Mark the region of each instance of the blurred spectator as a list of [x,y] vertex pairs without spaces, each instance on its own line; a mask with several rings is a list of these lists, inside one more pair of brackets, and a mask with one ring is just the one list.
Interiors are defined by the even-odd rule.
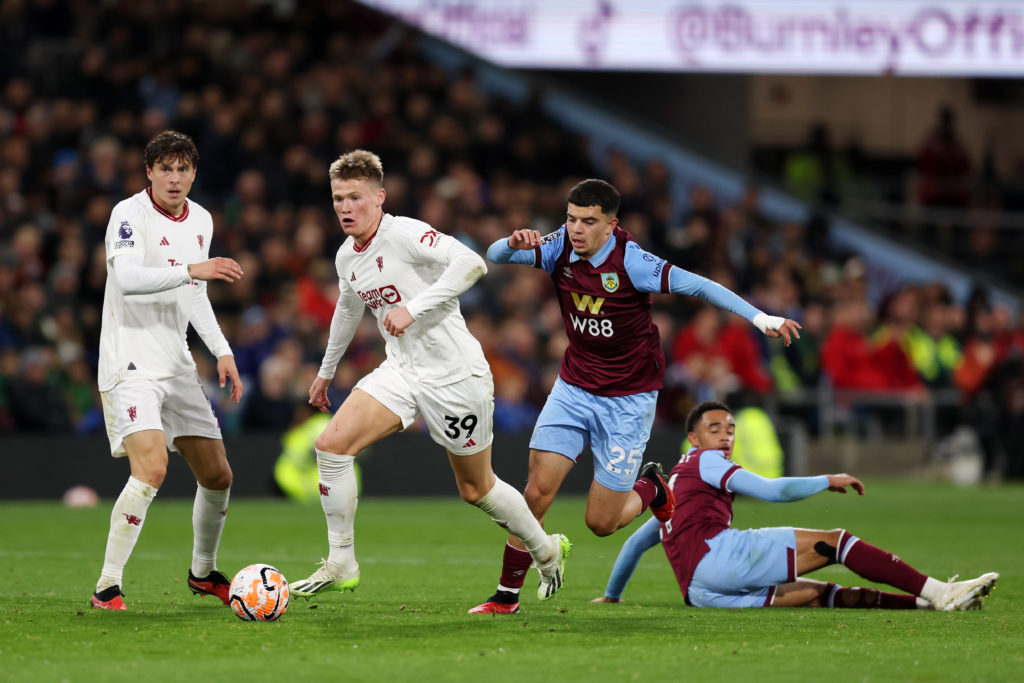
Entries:
[[71,431],[72,424],[67,405],[58,385],[50,376],[51,354],[47,348],[32,347],[26,350],[21,356],[18,373],[9,386],[9,405],[16,428],[21,431],[56,433]]
[[970,174],[971,166],[970,158],[955,129],[955,112],[947,105],[939,111],[937,124],[928,134],[918,147],[917,160],[919,179],[917,198],[920,203],[931,206],[964,208],[969,205],[971,200]]

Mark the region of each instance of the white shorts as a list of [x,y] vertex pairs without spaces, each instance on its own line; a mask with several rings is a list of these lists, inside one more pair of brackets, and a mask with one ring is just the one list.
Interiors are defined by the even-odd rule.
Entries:
[[418,415],[422,414],[434,441],[455,455],[471,455],[486,449],[493,440],[493,380],[491,374],[470,377],[442,387],[431,387],[410,380],[385,360],[381,365],[357,383],[356,388],[363,390],[399,417],[404,429],[413,423]]
[[187,374],[163,380],[129,380],[118,383],[111,390],[101,393],[104,416],[112,457],[121,457],[127,454],[122,439],[133,433],[146,430],[159,430],[164,432],[167,447],[170,451],[177,452],[173,442],[178,436],[197,436],[221,440],[221,431],[211,405],[196,374]]

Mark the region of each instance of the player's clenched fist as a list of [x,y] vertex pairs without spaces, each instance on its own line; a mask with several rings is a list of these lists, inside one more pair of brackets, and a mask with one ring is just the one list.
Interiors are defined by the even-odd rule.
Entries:
[[540,246],[541,242],[541,237],[539,231],[527,229],[515,230],[508,239],[508,244],[510,248],[521,250],[526,250],[533,249]]
[[202,262],[189,265],[189,275],[194,279],[207,281],[217,279],[233,282],[241,278],[243,273],[239,264],[233,259],[221,257],[216,257]]

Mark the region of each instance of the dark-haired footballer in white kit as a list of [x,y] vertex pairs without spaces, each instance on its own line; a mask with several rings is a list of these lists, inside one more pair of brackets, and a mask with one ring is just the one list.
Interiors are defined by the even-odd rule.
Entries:
[[[959,610],[981,609],[981,598],[989,593],[1000,575],[991,572],[972,580],[943,582],[924,575],[899,558],[864,541],[842,529],[827,531],[782,527],[739,530],[731,528],[733,499],[736,492],[773,502],[796,501],[826,490],[845,493],[848,486],[863,495],[863,484],[848,474],[768,479],[749,472],[730,460],[735,431],[731,410],[720,402],[704,402],[695,407],[687,418],[687,431],[692,447],[672,470],[668,481],[676,496],[676,509],[671,519],[660,524],[652,517],[626,541],[616,561],[604,596],[596,602],[620,602],[622,592],[643,553],[661,542],[687,604],[699,607],[822,607]],[[867,579],[896,587],[906,593],[891,593],[868,588],[844,587],[799,576],[836,562]]]
[[181,453],[198,479],[193,515],[194,547],[187,585],[195,594],[214,595],[227,604],[230,580],[216,569],[216,555],[224,523],[232,477],[216,417],[203,390],[185,339],[190,323],[216,358],[222,388],[230,379],[232,400],[239,402],[243,390],[230,347],[218,325],[206,292],[206,280],[219,279],[232,282],[243,276],[239,264],[228,258],[208,258],[214,226],[209,212],[187,198],[196,175],[198,152],[190,137],[170,130],[153,137],[144,150],[146,170],[151,186],[113,207],[105,238],[107,273],[102,317],[98,381],[112,456],[127,456],[132,474],[113,507],[102,571],[90,603],[97,609],[126,610],[121,590],[123,570],[139,536],[149,507],[165,477],[169,450]]

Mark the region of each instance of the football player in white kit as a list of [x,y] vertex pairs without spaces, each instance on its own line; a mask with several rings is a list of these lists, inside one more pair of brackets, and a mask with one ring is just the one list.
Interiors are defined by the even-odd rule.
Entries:
[[196,594],[217,596],[227,605],[230,580],[216,569],[216,555],[225,519],[232,476],[217,420],[203,390],[184,335],[190,322],[216,358],[221,387],[229,380],[232,400],[239,402],[243,390],[230,347],[220,329],[207,296],[206,281],[216,279],[233,282],[243,275],[238,263],[228,258],[208,258],[213,228],[210,213],[187,197],[196,175],[198,152],[190,136],[167,130],[149,141],[143,154],[151,187],[117,204],[112,212],[105,237],[107,272],[101,333],[98,381],[112,456],[127,456],[132,474],[113,508],[103,567],[90,604],[99,609],[126,610],[121,590],[123,570],[137,540],[149,506],[166,476],[169,450],[180,452],[194,472],[198,485],[193,512],[194,548],[187,586]]
[[383,171],[379,157],[369,151],[355,150],[340,157],[329,168],[334,210],[347,237],[336,257],[341,292],[332,321],[329,341],[318,376],[309,390],[310,404],[325,412],[331,407],[326,393],[338,363],[356,331],[365,306],[373,312],[386,343],[386,361],[359,382],[316,441],[321,501],[327,519],[329,555],[310,577],[291,583],[292,594],[307,598],[325,591],[355,590],[359,583],[359,567],[354,554],[354,520],[357,504],[357,486],[353,463],[357,453],[388,435],[406,428],[422,413],[432,439],[445,448],[462,498],[486,512],[498,525],[522,538],[541,575],[538,597],[548,599],[560,588],[571,545],[563,534],[548,535],[533,516],[519,491],[496,477],[491,466],[493,380],[479,343],[467,330],[457,298],[487,272],[483,259],[453,238],[418,220],[384,213]]

